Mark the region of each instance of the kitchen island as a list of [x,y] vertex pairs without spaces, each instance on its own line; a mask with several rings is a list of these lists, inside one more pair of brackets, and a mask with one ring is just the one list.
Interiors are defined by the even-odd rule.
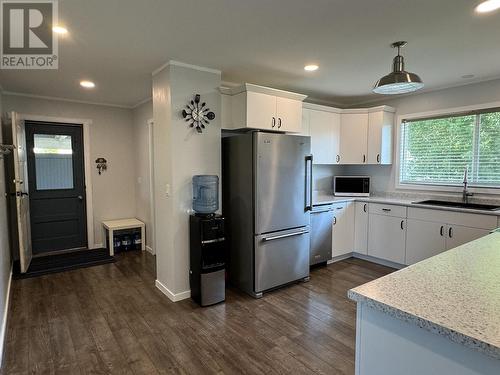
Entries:
[[475,374],[500,375],[500,233],[496,232],[353,289],[348,292],[349,298],[357,302],[356,347],[356,375],[435,374],[471,375]]

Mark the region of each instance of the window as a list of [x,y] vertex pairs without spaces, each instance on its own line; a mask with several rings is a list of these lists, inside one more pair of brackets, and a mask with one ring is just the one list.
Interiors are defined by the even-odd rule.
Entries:
[[73,166],[72,143],[71,135],[34,134],[35,173],[36,177],[36,190],[43,190],[73,189]]
[[400,154],[400,172],[399,176],[400,184],[459,185],[463,183],[464,169],[468,169],[468,179],[470,186],[500,188],[500,110],[491,110],[436,118],[404,120],[401,125]]

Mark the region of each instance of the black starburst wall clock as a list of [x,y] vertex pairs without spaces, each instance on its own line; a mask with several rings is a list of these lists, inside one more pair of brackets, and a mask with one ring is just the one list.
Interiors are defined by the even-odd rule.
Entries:
[[189,104],[187,104],[185,109],[182,110],[182,115],[186,122],[188,122],[190,127],[195,128],[198,133],[202,133],[203,130],[211,121],[215,119],[215,113],[213,112],[207,107],[205,102],[200,103],[202,97],[198,94],[196,94],[194,100],[191,100]]

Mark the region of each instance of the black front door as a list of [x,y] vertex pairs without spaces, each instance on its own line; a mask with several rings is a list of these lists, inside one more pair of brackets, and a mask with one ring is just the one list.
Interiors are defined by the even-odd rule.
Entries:
[[85,190],[82,125],[60,124],[26,121],[26,139],[28,162],[28,171],[32,246],[33,254],[41,254],[49,252],[87,247]]

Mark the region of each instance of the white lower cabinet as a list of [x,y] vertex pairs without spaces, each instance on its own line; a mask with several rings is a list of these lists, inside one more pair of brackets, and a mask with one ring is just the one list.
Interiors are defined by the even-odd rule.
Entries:
[[488,234],[496,225],[496,217],[488,215],[455,212],[409,207],[408,212],[407,234],[406,249],[406,264],[410,265],[466,243],[475,240]]
[[463,226],[453,225],[448,225],[447,229],[446,248],[448,250],[459,246],[466,243],[478,239],[490,233],[490,229],[475,228]]
[[333,258],[351,253],[353,251],[354,241],[354,202],[346,202],[334,204],[334,215],[332,233],[332,256]]
[[368,255],[368,225],[369,221],[368,208],[368,203],[360,202],[355,202],[354,208],[355,208],[354,240],[354,252],[361,254]]
[[412,219],[407,219],[407,226],[406,253],[406,259],[405,264],[411,265],[420,261],[438,254],[446,250],[446,224]]
[[375,214],[369,213],[368,240],[368,255],[385,260],[401,264],[405,263],[406,226],[406,218],[384,215]]

